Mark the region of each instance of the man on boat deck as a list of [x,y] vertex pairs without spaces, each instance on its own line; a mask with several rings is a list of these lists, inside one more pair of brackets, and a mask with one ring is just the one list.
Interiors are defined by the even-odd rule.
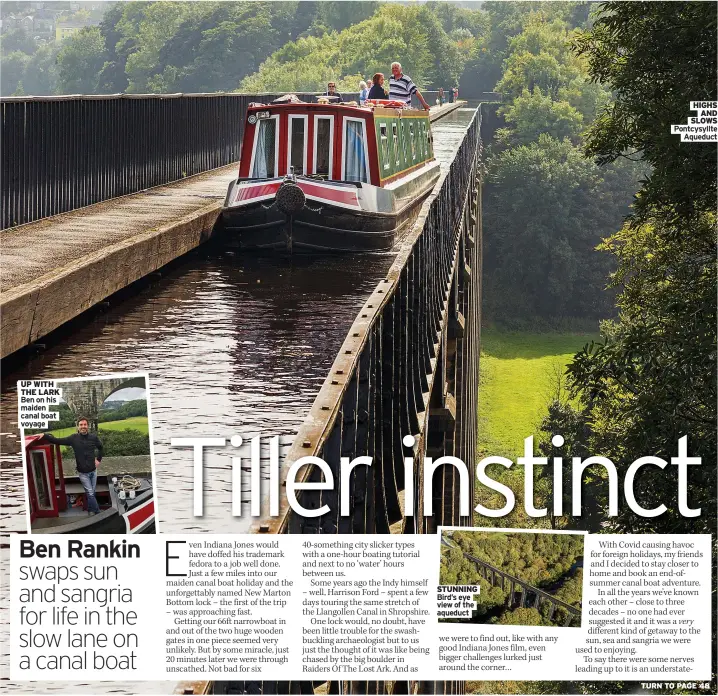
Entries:
[[334,82],[329,82],[327,91],[325,96],[329,97],[332,102],[342,102],[343,100],[342,95],[336,91],[336,86]]
[[405,103],[407,107],[411,107],[411,96],[415,93],[425,110],[429,110],[429,106],[410,77],[403,74],[401,65],[398,61],[391,64],[392,76],[390,79],[389,99],[401,101]]
[[43,435],[43,441],[59,445],[69,445],[73,450],[75,457],[77,473],[85,491],[89,515],[96,515],[100,510],[95,495],[96,480],[97,476],[96,471],[100,464],[103,454],[103,447],[102,443],[97,435],[89,432],[89,422],[87,418],[82,417],[77,420],[77,432],[67,437],[59,438],[47,433]]

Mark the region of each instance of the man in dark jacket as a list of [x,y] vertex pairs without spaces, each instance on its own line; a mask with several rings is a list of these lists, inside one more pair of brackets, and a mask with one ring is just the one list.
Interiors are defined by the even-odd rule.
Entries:
[[343,101],[342,95],[336,91],[336,84],[333,82],[329,82],[327,91],[324,96],[328,97],[332,103],[333,102],[338,103]]
[[77,420],[77,428],[78,432],[67,437],[59,438],[48,433],[43,436],[44,441],[60,445],[68,445],[74,450],[77,474],[85,490],[88,511],[90,515],[96,515],[100,510],[95,495],[96,480],[97,476],[96,471],[102,459],[103,451],[102,443],[97,435],[89,432],[89,422],[87,418],[82,417]]

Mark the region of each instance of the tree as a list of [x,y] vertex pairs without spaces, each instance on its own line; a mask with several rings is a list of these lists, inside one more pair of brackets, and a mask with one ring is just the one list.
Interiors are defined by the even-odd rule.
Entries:
[[64,41],[57,56],[58,74],[58,87],[61,93],[70,94],[96,94],[99,74],[105,62],[105,46],[103,37],[98,27],[86,27]]
[[581,77],[580,69],[575,65],[562,63],[559,58],[544,51],[537,54],[526,52],[514,53],[507,59],[503,78],[496,84],[496,89],[512,98],[519,96],[526,87],[530,91],[539,88],[554,99],[558,98],[559,91]]
[[498,624],[507,625],[518,625],[537,626],[542,624],[542,618],[538,610],[534,608],[518,608],[512,611],[504,612],[497,622]]
[[502,63],[506,57],[510,38],[521,32],[523,24],[530,12],[537,9],[542,3],[514,2],[499,2],[489,1],[481,5],[488,19],[488,29],[482,39],[477,42],[467,63],[462,78],[462,93],[469,93],[473,87],[477,92],[492,91],[502,75]]
[[677,455],[678,439],[687,435],[690,455],[700,457],[708,466],[690,468],[689,500],[693,507],[703,507],[703,517],[686,519],[678,513],[678,485],[676,468],[643,467],[634,485],[639,503],[648,509],[665,504],[668,511],[660,518],[642,518],[621,505],[618,518],[610,521],[611,527],[620,531],[707,532],[715,519],[716,400],[715,213],[707,211],[702,217],[684,221],[679,229],[659,217],[638,225],[632,220],[602,246],[619,260],[613,279],[614,286],[621,290],[618,300],[619,319],[603,325],[603,342],[584,348],[569,366],[574,395],[580,396],[592,423],[588,446],[615,461],[620,476],[634,460],[649,454],[667,459]]
[[568,29],[585,25],[591,3],[551,2],[498,2],[492,0],[482,3],[482,11],[474,14],[481,18],[476,20],[482,30],[474,32],[478,39],[466,64],[462,78],[462,94],[477,96],[482,92],[494,90],[504,71],[504,62],[511,52],[522,52],[510,47],[513,38],[522,33],[530,22],[535,21],[542,24],[556,20]]
[[569,367],[573,394],[580,399],[591,425],[588,446],[614,460],[621,475],[636,458],[650,454],[667,459],[676,455],[678,438],[688,436],[689,454],[700,457],[707,466],[690,468],[689,504],[704,511],[698,518],[679,515],[675,467],[644,467],[635,482],[639,503],[647,508],[665,504],[668,512],[656,518],[641,517],[620,505],[618,518],[609,521],[611,531],[690,533],[713,531],[715,525],[716,397],[716,242],[716,170],[715,145],[679,142],[679,137],[670,133],[670,124],[685,121],[689,99],[716,99],[716,8],[700,3],[606,3],[592,30],[582,35],[576,49],[588,57],[592,75],[617,93],[616,102],[593,124],[586,151],[601,162],[612,162],[639,149],[654,168],[638,195],[634,215],[601,247],[618,261],[612,282],[617,291],[618,320],[603,325],[603,341],[580,352]]
[[[284,32],[275,28],[278,12],[272,7],[273,3],[208,3],[202,14],[185,19],[159,53],[157,69],[164,69],[156,78],[150,78],[150,85],[154,91],[222,91],[234,89],[242,78],[258,69],[262,59],[280,46],[285,37]],[[282,8],[286,3],[276,3],[277,7]]]
[[510,104],[500,109],[499,113],[510,127],[504,136],[510,144],[527,144],[537,140],[543,132],[558,140],[569,139],[575,145],[579,144],[580,134],[584,127],[583,115],[566,101],[553,101],[549,95],[543,95],[540,88],[536,87],[532,93],[527,88]]
[[52,42],[40,47],[27,63],[23,80],[23,86],[27,94],[34,95],[52,95],[58,93],[57,87],[58,75],[57,57],[61,47],[60,43]]
[[[174,36],[184,19],[202,12],[204,3],[162,2],[139,3],[137,8],[129,7],[133,14],[128,16],[124,13],[119,25],[121,31],[126,41],[131,40],[134,44],[133,50],[128,54],[125,69],[129,82],[128,91],[138,93],[150,91],[148,84],[152,77],[163,70],[158,66],[160,53],[165,45]],[[134,14],[135,8],[140,10],[139,16]]]
[[37,43],[31,34],[24,29],[20,28],[5,32],[0,39],[0,49],[3,59],[7,56],[18,51],[30,55],[34,53],[37,47]]
[[695,2],[655,3],[649,2],[609,2],[602,5],[602,10],[592,29],[581,34],[576,43],[578,53],[587,58],[593,78],[614,90],[618,97],[603,113],[591,131],[586,154],[597,158],[599,163],[611,162],[622,156],[640,156],[653,167],[652,174],[643,187],[636,206],[636,217],[643,220],[653,215],[652,207],[659,206],[665,216],[671,208],[676,222],[714,207],[716,196],[716,146],[709,144],[681,143],[679,137],[670,133],[670,125],[687,122],[690,100],[716,100],[716,14],[714,4]]
[[325,88],[328,80],[336,80],[340,90],[358,91],[358,80],[379,71],[387,74],[389,65],[398,58],[406,72],[420,88],[436,85],[447,85],[458,80],[464,60],[460,49],[449,37],[429,7],[410,7],[388,4],[382,6],[368,19],[337,32],[328,32],[320,38],[312,36],[300,38],[283,46],[264,61],[257,72],[245,78],[239,87],[245,92],[315,90]]
[[97,432],[104,446],[104,456],[108,457],[131,456],[149,455],[150,451],[149,436],[136,429],[126,428],[122,430],[103,429],[101,426]]
[[491,158],[484,195],[485,261],[485,310],[489,316],[507,321],[511,318],[591,317],[598,319],[609,311],[611,297],[600,293],[610,269],[610,260],[593,253],[602,235],[619,226],[622,216],[627,213],[630,196],[626,190],[612,191],[597,166],[583,158],[581,152],[567,140],[559,141],[544,134],[535,142],[500,152]]
[[633,162],[602,168],[585,162],[580,148],[584,131],[610,96],[608,89],[590,82],[587,59],[571,52],[575,6],[561,3],[536,3],[534,7],[495,8],[488,2],[487,7],[493,22],[505,32],[503,39],[492,27],[491,41],[505,58],[496,88],[504,94],[504,103],[497,113],[505,119],[506,127],[498,130],[489,148],[484,199],[485,257],[485,312],[491,319],[516,326],[555,324],[558,319],[600,319],[611,313],[612,294],[603,292],[612,266],[609,258],[595,254],[595,246],[619,227],[637,187],[641,169]]
[[[553,499],[557,492],[554,487],[553,474],[548,470],[542,471],[538,476],[536,487],[543,499],[543,505],[547,507],[552,529],[579,529],[591,532],[599,532],[604,519],[604,509],[600,502],[602,493],[607,485],[605,470],[601,467],[589,467],[584,474],[582,485],[582,516],[574,517],[571,513],[572,483],[572,471],[571,462],[574,456],[584,460],[593,455],[589,450],[590,431],[589,414],[585,409],[571,403],[564,394],[551,401],[548,406],[548,412],[541,422],[540,429],[542,436],[538,449],[541,455],[547,457],[551,463],[555,457],[561,457],[564,464],[562,471],[561,493],[563,516],[555,516],[553,510]],[[560,447],[553,446],[552,439],[555,434],[563,437],[565,443]]]
[[365,2],[328,0],[328,1],[316,3],[316,13],[315,24],[322,25],[331,31],[340,31],[348,27],[359,23],[371,17],[379,6],[379,2],[371,1]]
[[98,93],[122,93],[126,91],[128,84],[125,68],[127,57],[127,44],[122,43],[123,35],[117,26],[127,8],[121,3],[115,3],[105,13],[99,27],[105,46],[106,58],[98,77]]
[[0,81],[2,89],[2,96],[9,96],[14,94],[22,81],[26,67],[30,59],[28,55],[20,51],[15,51],[3,57],[0,63]]

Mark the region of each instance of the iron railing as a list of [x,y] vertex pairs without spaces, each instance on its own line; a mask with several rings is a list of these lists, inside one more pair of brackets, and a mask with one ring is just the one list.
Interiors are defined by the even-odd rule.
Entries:
[[163,184],[239,161],[247,105],[253,101],[270,101],[280,95],[201,94],[179,95],[131,95],[6,98],[0,101],[2,204],[2,229],[22,224]]

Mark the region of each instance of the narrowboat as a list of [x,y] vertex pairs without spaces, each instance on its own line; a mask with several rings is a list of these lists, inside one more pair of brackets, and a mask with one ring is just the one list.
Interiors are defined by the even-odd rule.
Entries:
[[429,112],[405,108],[398,102],[376,102],[362,106],[351,104],[306,103],[294,101],[288,103],[250,104],[247,113],[238,178],[229,185],[220,220],[224,240],[245,249],[273,249],[291,251],[357,251],[390,249],[415,218],[421,203],[433,188],[440,174],[440,166],[434,158]]
[[96,498],[101,511],[95,515],[88,515],[84,489],[78,477],[65,477],[60,446],[42,441],[42,435],[25,436],[25,460],[27,476],[27,488],[32,534],[122,534],[155,533],[155,509],[151,474],[134,474],[130,476],[115,476],[97,475]]

